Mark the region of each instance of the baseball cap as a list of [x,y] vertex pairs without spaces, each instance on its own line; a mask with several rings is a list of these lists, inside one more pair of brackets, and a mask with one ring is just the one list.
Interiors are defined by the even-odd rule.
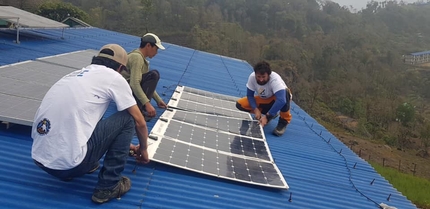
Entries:
[[98,56],[108,58],[115,61],[124,66],[126,66],[127,62],[127,54],[124,48],[117,44],[106,44],[108,45],[104,45],[100,50]]
[[148,33],[144,35],[141,39],[142,42],[154,43],[158,48],[163,50],[166,48],[161,44],[161,40],[158,37],[158,36],[152,33]]

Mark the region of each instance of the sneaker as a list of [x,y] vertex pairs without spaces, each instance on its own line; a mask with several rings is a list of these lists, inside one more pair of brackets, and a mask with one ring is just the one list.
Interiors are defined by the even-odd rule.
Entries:
[[285,120],[281,118],[280,118],[278,122],[278,124],[274,130],[273,129],[273,134],[277,136],[281,136],[285,133],[287,125],[288,125],[288,122]]
[[131,189],[131,180],[127,177],[123,176],[119,182],[117,186],[112,189],[95,189],[92,196],[92,201],[99,204],[107,202],[112,199],[115,198],[119,198]]

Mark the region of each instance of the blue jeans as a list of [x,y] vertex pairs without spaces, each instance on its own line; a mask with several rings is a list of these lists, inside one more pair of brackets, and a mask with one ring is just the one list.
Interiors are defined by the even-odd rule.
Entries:
[[47,168],[37,162],[35,163],[46,172],[62,180],[70,180],[75,177],[83,176],[98,165],[100,159],[105,155],[102,168],[101,169],[98,176],[98,182],[95,189],[112,189],[118,184],[121,177],[121,173],[124,169],[129,152],[130,144],[135,132],[135,124],[134,120],[127,110],[124,111],[118,112],[103,120],[99,121],[88,142],[87,143],[87,153],[83,161],[77,167],[67,170],[56,170]]

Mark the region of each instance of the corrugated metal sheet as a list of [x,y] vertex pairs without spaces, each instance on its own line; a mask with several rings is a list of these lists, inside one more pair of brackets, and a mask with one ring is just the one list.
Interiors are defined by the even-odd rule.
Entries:
[[[62,182],[48,175],[34,165],[30,156],[31,145],[30,128],[23,126],[13,126],[8,129],[2,124],[0,129],[0,208],[271,208],[378,208],[378,204],[383,203],[400,208],[417,208],[375,171],[367,162],[360,158],[296,104],[292,104],[293,119],[284,136],[280,137],[271,136],[271,132],[276,125],[275,121],[265,126],[265,132],[272,155],[290,187],[290,190],[278,190],[249,185],[207,176],[153,162],[147,165],[137,165],[136,172],[132,172],[136,165],[133,159],[129,159],[123,174],[130,177],[132,181],[132,189],[119,200],[113,200],[102,205],[97,205],[91,202],[90,198],[97,179],[97,173],[78,178],[70,182]],[[157,88],[158,93],[168,102],[177,84],[238,97],[245,95],[247,77],[253,69],[247,62],[170,44],[162,43],[167,47],[151,60],[151,67],[160,71],[161,79]],[[130,51],[138,46],[140,39],[137,37],[96,28],[66,29],[62,40],[62,30],[27,30],[18,45],[13,42],[14,37],[4,31],[0,31],[0,64],[3,65],[46,56],[87,49],[97,49],[108,43],[117,43]],[[112,105],[106,114],[112,114],[116,109]],[[156,123],[154,119],[148,124],[150,128]],[[158,116],[162,113],[159,109]]]
[[423,52],[418,52],[412,53],[409,55],[418,56],[422,55],[426,55],[430,54],[430,51],[421,51]]

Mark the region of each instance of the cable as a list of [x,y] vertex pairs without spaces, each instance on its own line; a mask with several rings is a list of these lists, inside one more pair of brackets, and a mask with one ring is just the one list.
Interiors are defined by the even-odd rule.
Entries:
[[352,185],[354,189],[368,200],[372,202],[380,208],[382,209],[383,207],[381,206],[375,201],[366,195],[357,188],[352,179],[352,174],[351,170],[348,165],[348,162],[346,158],[342,153],[342,149],[341,151],[337,151],[334,147],[330,142],[330,138],[329,140],[327,140],[319,134],[313,129],[313,123],[311,126],[305,121],[305,117],[300,115],[298,111],[295,111],[294,107],[290,109],[298,115],[298,117],[299,117],[303,119],[303,120],[310,130],[311,130],[323,140],[328,144],[329,144],[331,148],[343,158],[347,169],[348,170],[349,178],[348,176],[349,181]]

